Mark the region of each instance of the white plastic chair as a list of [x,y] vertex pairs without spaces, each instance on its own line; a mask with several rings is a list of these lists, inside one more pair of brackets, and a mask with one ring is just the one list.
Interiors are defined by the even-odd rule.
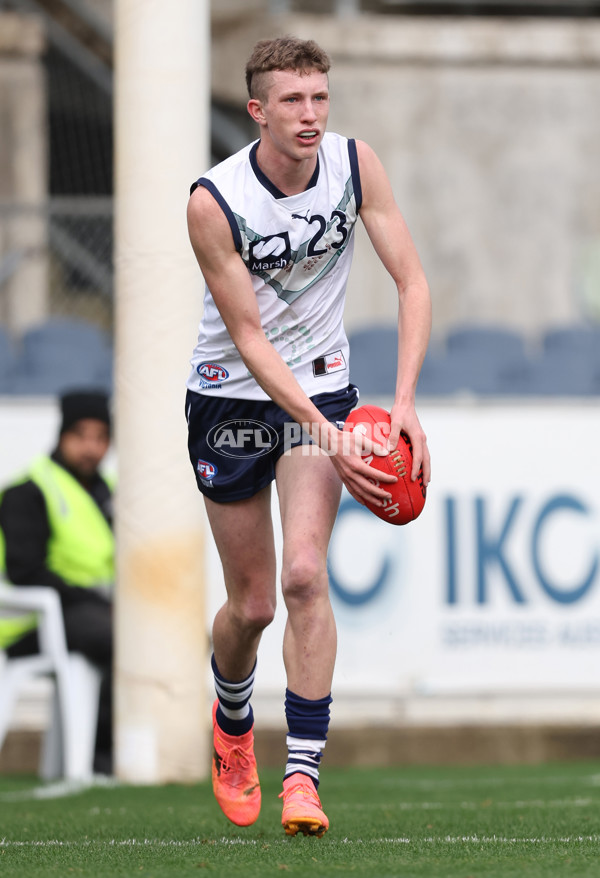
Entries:
[[20,691],[26,683],[39,676],[51,676],[54,682],[50,722],[44,736],[39,773],[45,779],[64,778],[78,781],[91,779],[93,772],[93,761],[101,679],[101,672],[81,654],[67,652],[62,613],[59,596],[53,589],[43,586],[17,587],[0,582],[0,615],[5,616],[34,612],[38,612],[38,635],[40,652],[36,655],[13,658],[0,652],[5,664],[0,673],[0,750],[4,741]]

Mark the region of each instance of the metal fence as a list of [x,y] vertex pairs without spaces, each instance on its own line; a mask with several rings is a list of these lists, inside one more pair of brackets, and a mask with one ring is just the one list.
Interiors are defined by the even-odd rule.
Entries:
[[110,329],[112,325],[113,301],[113,197],[71,197],[50,198],[45,205],[37,206],[13,204],[0,206],[0,316],[5,327],[15,335],[25,326],[33,325],[52,316],[77,315]]

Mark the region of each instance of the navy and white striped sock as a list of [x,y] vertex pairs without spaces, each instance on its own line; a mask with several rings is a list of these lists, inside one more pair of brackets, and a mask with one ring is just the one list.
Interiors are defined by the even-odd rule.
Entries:
[[211,658],[211,666],[213,671],[216,694],[219,702],[216,714],[217,724],[226,734],[240,736],[251,730],[254,720],[252,708],[249,702],[253,690],[256,668],[256,662],[250,674],[245,680],[238,682],[231,682],[222,677],[219,671],[213,654]]
[[330,706],[332,699],[330,695],[318,700],[309,700],[297,695],[286,688],[285,710],[289,733],[286,739],[288,755],[284,779],[296,772],[310,776],[317,788],[319,783],[319,767],[326,742],[330,716]]

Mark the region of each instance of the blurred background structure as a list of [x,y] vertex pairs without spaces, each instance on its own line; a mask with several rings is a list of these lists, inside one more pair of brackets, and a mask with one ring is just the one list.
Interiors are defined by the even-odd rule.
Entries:
[[[243,64],[257,38],[285,33],[316,39],[332,55],[330,129],[369,141],[381,157],[424,264],[434,304],[434,333],[417,392],[436,467],[428,507],[409,535],[369,530],[373,561],[343,559],[347,540],[359,546],[360,529],[375,527],[343,501],[332,557],[332,586],[342,629],[341,651],[361,633],[365,650],[390,663],[398,694],[383,721],[413,724],[556,722],[583,726],[599,723],[597,657],[600,646],[597,504],[600,488],[594,438],[600,377],[600,1],[576,0],[212,0],[210,150],[216,163],[256,136],[245,109]],[[112,0],[0,0],[0,405],[1,475],[10,476],[24,432],[40,413],[43,424],[50,397],[75,381],[114,389],[113,80],[114,13]],[[352,380],[360,386],[363,400],[388,403],[394,388],[396,301],[392,286],[359,230],[345,318],[352,349]],[[340,687],[356,704],[380,698],[349,659]],[[577,438],[577,476],[554,465],[574,447]],[[393,612],[384,580],[404,585]],[[555,554],[562,544],[572,547],[569,560]],[[568,516],[567,527],[554,528],[558,515]],[[363,587],[374,577],[380,591]],[[179,159],[165,154],[165,168]],[[183,214],[188,190],[180,192]],[[150,8],[140,0],[140,17]],[[208,560],[212,579],[218,565]],[[556,438],[556,425],[569,434]]]

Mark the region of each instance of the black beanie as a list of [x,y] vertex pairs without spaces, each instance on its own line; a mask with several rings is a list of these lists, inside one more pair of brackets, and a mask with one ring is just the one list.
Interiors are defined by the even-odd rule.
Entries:
[[69,392],[63,395],[60,400],[62,416],[62,421],[60,431],[61,435],[73,427],[75,423],[83,419],[94,419],[104,422],[110,428],[111,423],[110,416],[108,395],[100,391],[82,391]]

